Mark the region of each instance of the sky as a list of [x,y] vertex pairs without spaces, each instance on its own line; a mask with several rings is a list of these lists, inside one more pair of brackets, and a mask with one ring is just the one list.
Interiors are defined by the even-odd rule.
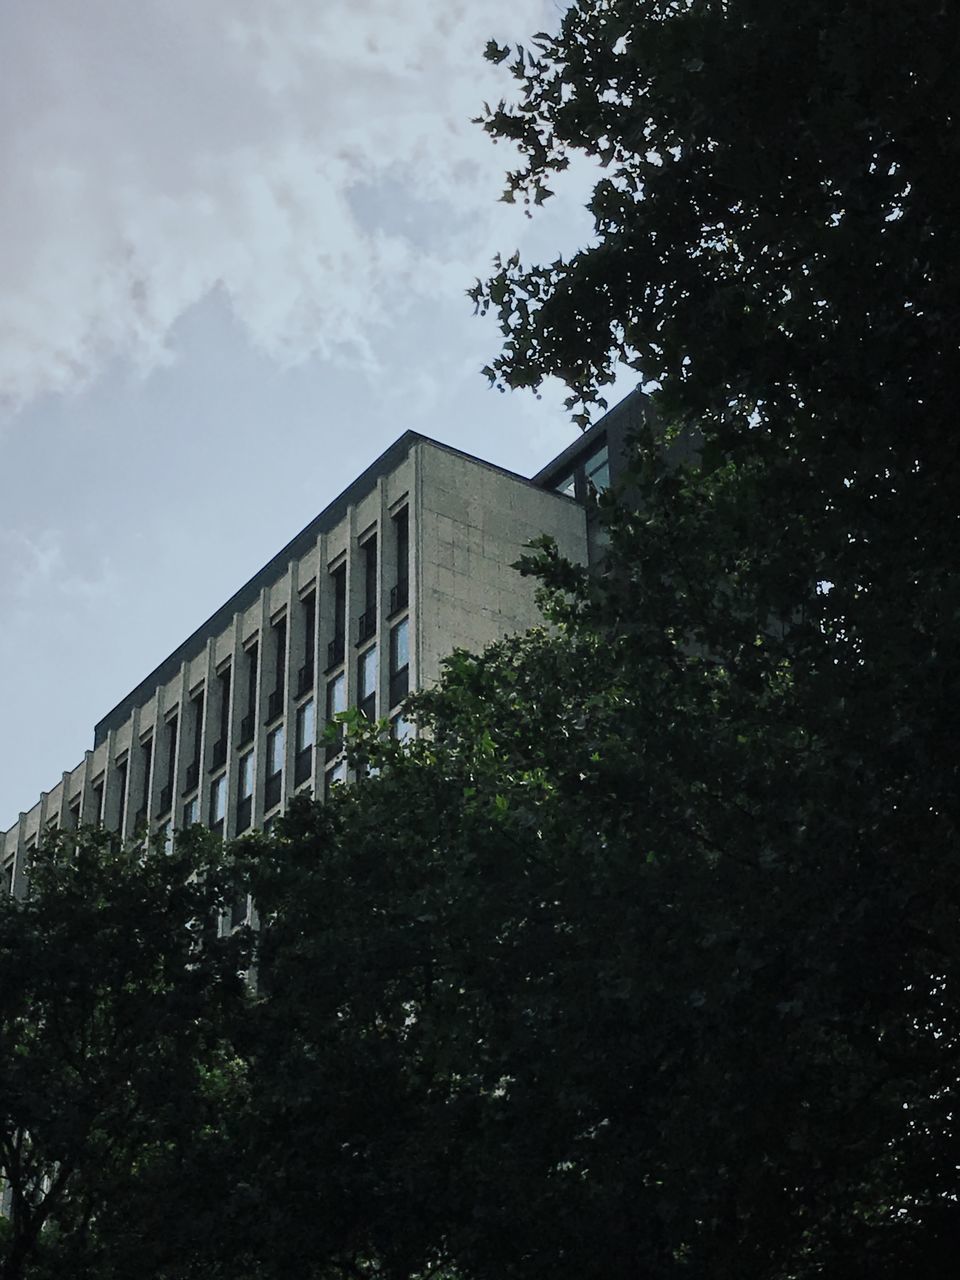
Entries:
[[575,438],[559,385],[501,396],[478,372],[498,350],[496,323],[475,317],[465,292],[500,250],[534,260],[588,244],[590,170],[577,167],[533,219],[498,200],[513,156],[472,122],[485,101],[511,95],[510,76],[481,57],[486,41],[518,42],[559,23],[562,5],[535,0],[162,0],[35,0],[0,7],[0,666],[0,829],[6,829],[92,747],[94,724],[402,432],[411,428],[529,475]]

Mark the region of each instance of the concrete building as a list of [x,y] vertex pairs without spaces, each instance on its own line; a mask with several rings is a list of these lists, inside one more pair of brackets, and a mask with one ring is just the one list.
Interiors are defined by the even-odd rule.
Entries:
[[348,776],[341,745],[324,745],[324,728],[336,713],[354,705],[372,717],[387,717],[398,735],[408,732],[399,707],[408,691],[437,680],[442,658],[457,646],[475,649],[538,622],[533,585],[510,567],[530,540],[547,531],[565,555],[583,562],[590,553],[588,494],[610,482],[610,456],[619,457],[625,430],[643,404],[636,392],[530,480],[408,431],[95,726],[93,748],[0,837],[0,891],[23,892],[28,855],[46,830],[99,822],[129,838],[148,830],[167,833],[199,821],[228,837],[269,824],[293,793],[323,796]]

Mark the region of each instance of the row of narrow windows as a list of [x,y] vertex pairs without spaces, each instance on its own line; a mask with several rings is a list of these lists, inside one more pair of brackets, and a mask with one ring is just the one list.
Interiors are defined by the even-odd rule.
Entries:
[[[200,814],[200,786],[206,689],[189,699],[185,718],[177,711],[165,722],[161,741],[162,757],[154,762],[154,734],[142,742],[137,780],[141,801],[133,826],[143,830],[149,822],[147,789],[154,770],[165,780],[154,793],[154,815],[164,830],[205,820],[215,830],[223,830],[228,806],[227,764],[233,674],[229,665],[219,673],[212,695],[217,707],[208,726],[218,725],[219,734],[209,751],[209,773],[219,771],[210,784],[207,814]],[[325,749],[324,791],[347,779],[342,734],[318,749],[314,659],[317,635],[316,590],[301,597],[301,663],[293,663],[296,673],[292,696],[300,700],[293,714],[294,748],[290,791],[300,788],[312,778],[314,750]],[[394,572],[387,603],[389,647],[384,710],[395,710],[409,691],[409,531],[407,507],[393,517]],[[268,727],[264,743],[264,813],[281,804],[286,764],[287,619],[284,614],[269,630],[274,678],[271,689],[261,691],[263,722]],[[376,636],[378,631],[377,536],[375,532],[361,543],[362,609],[357,619],[356,702],[359,710],[370,719],[376,717],[379,667]],[[256,774],[254,745],[261,645],[259,639],[248,645],[244,653],[245,707],[233,731],[236,748],[235,832],[239,834],[251,827]],[[325,726],[347,709],[347,583],[345,562],[332,571],[333,635],[326,649]],[[110,791],[119,798],[120,811],[109,825],[123,830],[127,820],[129,756],[117,761]],[[181,777],[182,807],[178,814],[175,787],[178,752],[183,732],[189,732],[190,757]],[[93,784],[92,821],[104,822],[104,778]],[[72,829],[80,824],[80,795],[71,800],[67,823]],[[410,729],[402,716],[394,714],[391,731],[405,738]]]

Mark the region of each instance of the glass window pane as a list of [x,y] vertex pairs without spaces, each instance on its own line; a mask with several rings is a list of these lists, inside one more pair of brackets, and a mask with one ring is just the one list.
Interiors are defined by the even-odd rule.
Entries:
[[327,771],[325,777],[325,795],[329,795],[334,786],[341,785],[346,782],[346,761],[341,759],[335,766]]
[[211,787],[211,822],[218,822],[224,818],[226,803],[226,779],[224,774],[213,780]]
[[565,494],[572,497],[575,496],[575,475],[570,475],[559,482],[555,487],[556,491],[560,493]]
[[391,723],[391,728],[392,736],[398,741],[402,743],[411,740],[414,735],[414,727],[411,721],[401,714],[396,716]]
[[279,726],[268,735],[267,742],[267,773],[269,777],[281,771],[283,767],[284,747],[284,726]]
[[409,622],[406,618],[391,630],[391,675],[409,664]]
[[238,771],[239,775],[239,799],[245,799],[252,795],[254,782],[253,759],[252,750],[240,758]]
[[334,716],[346,710],[346,686],[345,675],[342,673],[328,683],[327,692],[327,721],[332,720]]
[[373,646],[362,655],[359,662],[359,700],[362,701],[375,692],[377,679],[376,646]]
[[585,465],[585,472],[587,480],[599,493],[609,487],[609,462],[608,449],[605,445],[588,459]]
[[298,708],[296,721],[297,737],[296,745],[298,751],[313,745],[315,738],[315,712],[313,698],[309,700]]

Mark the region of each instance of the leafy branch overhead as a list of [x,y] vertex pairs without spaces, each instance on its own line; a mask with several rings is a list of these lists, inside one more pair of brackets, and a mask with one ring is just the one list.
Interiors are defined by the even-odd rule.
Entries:
[[767,423],[803,410],[818,417],[826,434],[840,433],[881,403],[902,418],[905,432],[924,414],[943,367],[955,368],[953,271],[958,237],[953,176],[957,166],[957,17],[952,5],[814,1],[800,6],[763,5],[751,0],[677,5],[673,0],[581,0],[567,9],[557,35],[542,34],[512,55],[492,41],[486,57],[509,68],[516,97],[486,110],[481,123],[491,137],[517,146],[522,162],[507,178],[507,198],[539,203],[548,189],[563,192],[562,172],[577,153],[600,165],[590,205],[597,243],[549,263],[498,262],[493,277],[472,291],[477,306],[497,313],[506,338],[491,375],[505,386],[534,386],[551,373],[566,381],[576,399],[591,403],[623,360],[649,381],[661,382],[673,416],[697,417],[741,433],[752,414]]

